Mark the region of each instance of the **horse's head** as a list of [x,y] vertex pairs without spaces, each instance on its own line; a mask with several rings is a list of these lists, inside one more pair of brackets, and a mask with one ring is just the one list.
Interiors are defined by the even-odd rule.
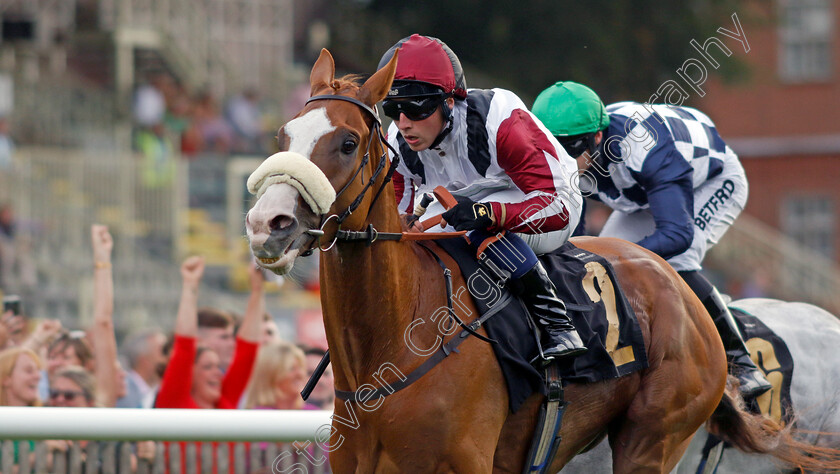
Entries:
[[267,159],[248,178],[248,190],[257,196],[257,201],[246,217],[246,230],[252,250],[260,265],[279,274],[288,273],[296,257],[318,246],[320,230],[329,216],[351,228],[362,227],[365,215],[349,214],[357,206],[370,203],[377,189],[367,181],[382,182],[384,173],[379,173],[387,160],[382,150],[379,120],[374,108],[376,103],[385,97],[393,79],[397,55],[359,87],[353,78],[334,79],[335,68],[332,56],[325,48],[311,70],[311,97],[300,113],[278,131],[280,151]]

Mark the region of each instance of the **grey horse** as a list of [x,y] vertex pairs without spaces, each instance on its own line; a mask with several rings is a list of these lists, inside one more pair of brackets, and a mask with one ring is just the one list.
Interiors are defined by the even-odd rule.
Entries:
[[[811,304],[763,298],[749,298],[732,302],[729,306],[741,309],[755,316],[786,342],[794,363],[794,371],[791,386],[791,398],[796,417],[797,437],[811,444],[840,449],[840,356],[840,319],[828,312]],[[702,451],[709,434],[702,427],[695,435],[685,454],[674,472],[681,474],[708,473],[727,474],[784,472],[791,468],[779,465],[772,456],[747,454],[730,447],[719,451],[713,450],[709,461],[699,470],[703,458]],[[588,474],[612,472],[611,452],[606,440],[589,452],[577,455],[561,472]]]

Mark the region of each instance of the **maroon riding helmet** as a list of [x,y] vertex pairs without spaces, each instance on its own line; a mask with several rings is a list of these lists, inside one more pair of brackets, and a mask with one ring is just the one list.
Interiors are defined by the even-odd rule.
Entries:
[[458,58],[450,48],[442,41],[437,38],[414,34],[400,40],[385,53],[379,62],[378,69],[384,67],[393,56],[396,49],[400,49],[393,85],[387,97],[392,98],[418,97],[439,94],[442,90],[447,96],[451,95],[460,100],[466,99],[467,95],[466,84],[461,64]]
[[430,146],[436,148],[451,131],[453,126],[452,112],[445,102],[449,96],[461,101],[467,98],[467,89],[462,67],[458,58],[446,44],[437,38],[414,34],[409,37],[403,38],[389,49],[381,58],[378,69],[384,67],[393,56],[398,47],[399,54],[393,83],[383,103],[383,110],[388,117],[396,121],[402,112],[411,120],[423,120],[438,110],[442,112],[446,125]]

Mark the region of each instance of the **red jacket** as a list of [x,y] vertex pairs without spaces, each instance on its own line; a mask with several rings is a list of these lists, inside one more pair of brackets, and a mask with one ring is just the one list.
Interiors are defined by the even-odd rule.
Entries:
[[[192,376],[196,352],[196,339],[191,337],[176,335],[173,346],[172,355],[167,366],[155,404],[155,408],[200,408],[191,396]],[[226,409],[235,409],[246,387],[254,365],[258,348],[258,344],[250,342],[237,338],[234,357],[223,379],[220,399],[216,403],[215,408]]]
[[[161,383],[160,389],[155,402],[155,408],[177,408],[196,409],[200,408],[191,395],[193,367],[197,351],[195,338],[186,336],[175,335],[172,353]],[[220,399],[215,404],[216,409],[236,409],[239,401],[248,383],[256,358],[259,345],[237,338],[234,357],[223,379]],[[181,449],[181,472],[186,472],[186,441],[179,442]],[[213,443],[214,461],[213,472],[217,472],[216,459],[217,443]],[[229,443],[229,459],[233,460],[233,443]],[[200,456],[196,456],[197,468],[201,473]],[[168,443],[166,443],[167,467],[168,469]],[[234,462],[230,462],[230,466],[233,473]]]

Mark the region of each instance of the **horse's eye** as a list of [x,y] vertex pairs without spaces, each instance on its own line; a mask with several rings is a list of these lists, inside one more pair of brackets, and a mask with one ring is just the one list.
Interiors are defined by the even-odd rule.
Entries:
[[356,149],[357,148],[357,144],[355,140],[348,138],[342,143],[341,148],[341,152],[345,154],[349,154],[353,153]]

